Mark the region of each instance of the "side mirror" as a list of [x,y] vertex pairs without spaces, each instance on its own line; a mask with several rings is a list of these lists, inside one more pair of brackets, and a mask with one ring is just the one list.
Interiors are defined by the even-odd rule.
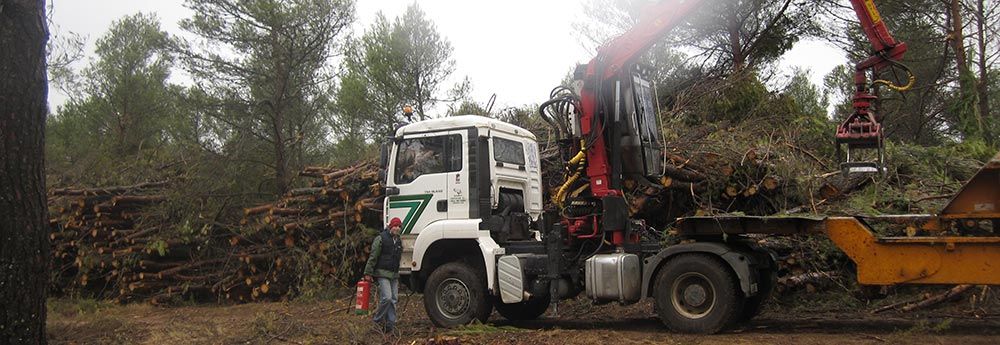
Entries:
[[387,140],[382,143],[380,148],[379,165],[379,178],[382,183],[385,184],[387,183],[387,172],[392,142],[391,140]]
[[380,149],[380,154],[379,167],[384,170],[388,168],[389,156],[391,149],[392,141],[387,140],[382,143]]
[[388,196],[399,195],[400,191],[398,187],[385,187],[384,192],[385,195]]

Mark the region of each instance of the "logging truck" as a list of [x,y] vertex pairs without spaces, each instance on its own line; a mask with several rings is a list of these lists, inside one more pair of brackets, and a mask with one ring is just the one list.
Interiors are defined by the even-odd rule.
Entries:
[[[494,309],[509,320],[527,320],[558,311],[558,301],[584,295],[596,303],[630,304],[652,297],[657,317],[671,330],[692,333],[714,333],[756,316],[776,285],[775,256],[748,239],[747,234],[826,235],[856,263],[859,283],[873,285],[912,284],[1000,284],[1000,237],[962,237],[943,234],[964,229],[1000,226],[1000,187],[1000,154],[978,173],[940,214],[878,217],[914,229],[909,237],[875,237],[868,217],[771,217],[715,216],[679,218],[675,230],[681,244],[663,245],[661,230],[652,229],[640,219],[632,219],[623,189],[626,182],[656,188],[664,171],[662,138],[651,84],[644,78],[634,60],[665,32],[678,25],[700,1],[667,1],[651,8],[634,28],[601,48],[597,57],[577,69],[574,87],[558,87],[540,107],[540,116],[554,127],[565,162],[563,183],[548,192],[542,179],[539,146],[533,133],[509,123],[474,115],[448,117],[411,123],[397,129],[383,147],[380,160],[385,189],[384,221],[396,217],[403,220],[401,279],[411,290],[422,293],[425,309],[434,325],[450,327],[488,319]],[[881,148],[881,128],[869,108],[871,86],[886,84],[902,90],[907,86],[881,81],[867,82],[868,71],[897,67],[906,46],[890,38],[871,0],[851,0],[878,53],[858,65],[855,113],[838,131],[838,142],[853,148]],[[843,167],[846,172],[881,171],[881,151],[877,162],[848,161]]]

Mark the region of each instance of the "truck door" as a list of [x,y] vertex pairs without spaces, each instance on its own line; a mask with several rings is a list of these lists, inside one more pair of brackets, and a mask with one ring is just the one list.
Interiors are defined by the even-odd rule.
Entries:
[[397,188],[399,194],[388,196],[385,201],[385,222],[395,217],[402,219],[404,245],[429,224],[441,220],[448,219],[450,191],[455,184],[456,174],[460,174],[463,169],[462,148],[464,132],[458,131],[449,131],[423,134],[407,135],[397,144],[393,161],[387,180],[387,186]]

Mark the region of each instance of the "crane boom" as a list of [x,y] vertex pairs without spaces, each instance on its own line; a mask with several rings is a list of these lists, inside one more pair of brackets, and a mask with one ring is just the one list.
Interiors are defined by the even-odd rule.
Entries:
[[895,40],[882,20],[881,16],[873,0],[852,0],[851,4],[858,18],[861,28],[870,42],[876,55],[884,55],[893,60],[900,60],[905,52],[906,48],[905,44]]
[[[841,167],[845,175],[852,173],[885,172],[884,161],[884,129],[879,118],[872,108],[872,103],[878,100],[878,96],[870,89],[874,85],[884,85],[896,91],[905,91],[911,88],[916,80],[907,67],[899,62],[907,50],[907,44],[898,41],[891,35],[880,14],[873,0],[850,0],[864,32],[873,48],[873,54],[856,64],[854,78],[855,94],[852,100],[854,111],[838,128],[836,134],[837,153],[842,162]],[[876,78],[882,70],[893,67],[901,68],[909,77],[906,85],[897,85],[890,81]],[[876,149],[876,156],[874,161],[857,160],[854,151]],[[842,146],[846,146],[846,160],[843,156]],[[875,80],[869,81],[869,70]]]
[[611,83],[624,79],[629,71],[628,67],[634,64],[636,59],[666,33],[678,26],[682,21],[703,0],[672,0],[659,3],[644,11],[646,13],[632,29],[601,47],[596,57],[587,64],[581,96],[580,120],[583,137],[594,137],[592,146],[598,149],[587,150],[587,174],[590,178],[590,182],[592,194],[597,197],[620,196],[621,192],[614,187],[618,183],[609,175],[615,171],[615,162],[609,157],[604,134],[598,132],[611,127],[604,125],[616,121],[607,103],[614,102],[613,95],[606,94]]
[[669,0],[650,6],[643,11],[644,14],[633,28],[604,45],[600,48],[596,57],[590,61],[587,68],[604,69],[601,78],[605,80],[615,78],[624,67],[635,62],[635,60],[668,32],[676,28],[687,16],[691,12],[701,4],[703,0]]

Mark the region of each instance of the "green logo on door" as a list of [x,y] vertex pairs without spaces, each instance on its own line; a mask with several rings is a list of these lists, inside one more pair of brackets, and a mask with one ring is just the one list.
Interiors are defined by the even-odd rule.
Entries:
[[419,195],[396,196],[391,196],[389,199],[389,208],[392,209],[404,208],[408,210],[402,222],[402,234],[407,234],[411,232],[416,222],[430,202],[433,196],[432,194],[417,194]]

